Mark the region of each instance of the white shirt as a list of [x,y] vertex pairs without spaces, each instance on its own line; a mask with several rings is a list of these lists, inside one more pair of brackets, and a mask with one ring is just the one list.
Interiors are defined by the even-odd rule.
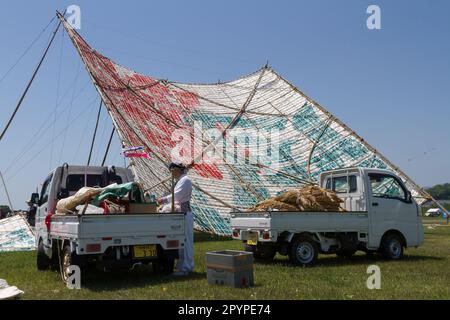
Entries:
[[[176,184],[174,188],[174,194],[175,202],[180,204],[183,203],[189,202],[191,200],[192,190],[192,182],[189,177],[185,174],[183,174],[179,179]],[[163,203],[170,203],[172,199],[172,195],[171,194],[162,198]]]

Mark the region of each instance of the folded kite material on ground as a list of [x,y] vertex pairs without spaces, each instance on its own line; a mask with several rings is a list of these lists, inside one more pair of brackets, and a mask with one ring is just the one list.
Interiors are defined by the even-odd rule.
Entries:
[[15,214],[17,215],[0,220],[0,252],[28,251],[35,249],[35,238],[32,230],[24,217],[20,214]]
[[330,190],[311,185],[298,189],[290,190],[276,197],[265,200],[250,208],[246,211],[265,211],[269,210],[286,211],[300,211],[323,212],[345,212],[345,210],[339,205],[344,201],[338,197],[335,192]]
[[5,300],[17,298],[21,296],[24,292],[20,290],[15,286],[10,286],[4,279],[0,279],[0,300]]

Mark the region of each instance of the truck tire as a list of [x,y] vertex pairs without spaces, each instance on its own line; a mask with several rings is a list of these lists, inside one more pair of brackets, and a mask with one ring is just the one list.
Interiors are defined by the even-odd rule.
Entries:
[[69,278],[68,268],[71,264],[72,266],[72,257],[70,247],[71,246],[67,245],[63,248],[62,253],[60,269],[62,269],[60,271],[64,282],[67,282],[68,276]]
[[383,258],[391,260],[397,260],[402,258],[403,257],[403,253],[404,245],[401,237],[395,233],[391,233],[383,237],[382,242],[381,240],[380,252]]
[[71,252],[71,250],[70,245],[65,245],[63,250],[62,251],[61,263],[60,270],[63,280],[63,281],[67,283],[67,280],[69,276],[69,269],[68,271],[69,266],[74,265],[78,266],[81,272],[83,265],[81,262],[81,258],[75,252]]
[[37,252],[37,269],[40,270],[46,270],[49,268],[50,264],[50,260],[46,254],[45,251],[44,245],[42,240],[40,240],[38,245]]
[[295,239],[292,244],[290,249],[289,256],[290,262],[295,265],[302,266],[310,266],[315,264],[317,260],[318,254],[318,246],[314,240],[307,236],[300,236]]
[[162,259],[160,260],[156,260],[152,262],[152,268],[154,273],[157,274],[162,274],[167,275],[173,273],[174,271],[175,260],[173,259]]

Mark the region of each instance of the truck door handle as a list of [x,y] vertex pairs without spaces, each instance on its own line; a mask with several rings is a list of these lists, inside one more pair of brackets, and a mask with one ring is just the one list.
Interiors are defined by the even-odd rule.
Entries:
[[378,206],[378,204],[379,203],[376,202],[372,203],[372,206]]

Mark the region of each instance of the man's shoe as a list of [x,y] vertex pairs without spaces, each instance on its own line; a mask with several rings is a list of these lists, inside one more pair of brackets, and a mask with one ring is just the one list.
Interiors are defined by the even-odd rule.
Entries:
[[176,272],[175,272],[171,275],[178,276],[187,276],[189,273],[186,271],[178,271]]

